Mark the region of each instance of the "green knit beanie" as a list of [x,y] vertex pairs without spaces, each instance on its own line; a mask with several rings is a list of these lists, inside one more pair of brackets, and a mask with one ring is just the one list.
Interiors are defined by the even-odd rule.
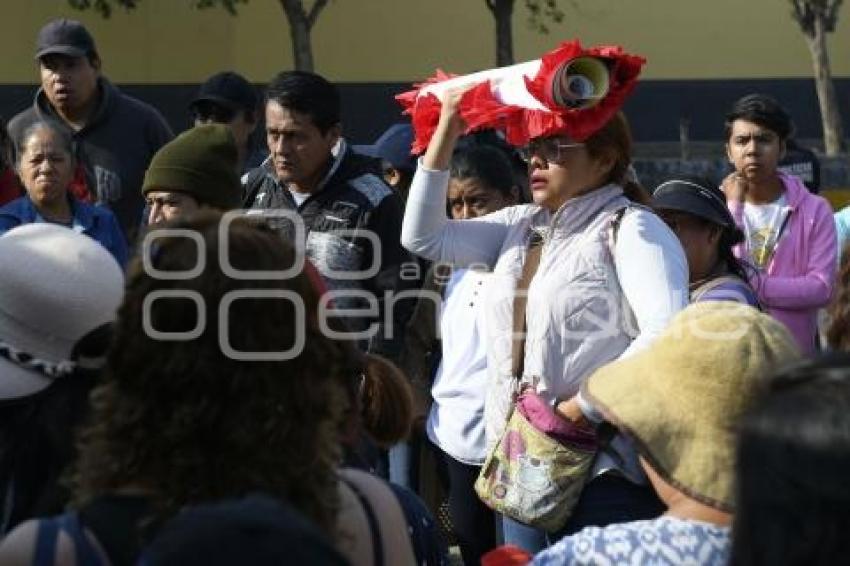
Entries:
[[164,146],[154,155],[146,172],[142,188],[143,195],[153,191],[169,191],[186,193],[194,197],[201,206],[205,204],[223,210],[230,210],[240,207],[242,190],[237,172],[238,160],[238,150],[229,127],[218,124],[196,126],[182,133]]

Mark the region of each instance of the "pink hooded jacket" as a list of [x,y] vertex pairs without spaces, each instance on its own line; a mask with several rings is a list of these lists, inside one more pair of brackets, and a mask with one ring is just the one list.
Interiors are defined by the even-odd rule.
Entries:
[[[796,176],[779,173],[786,190],[787,235],[780,239],[766,272],[753,276],[750,281],[766,311],[789,328],[804,354],[813,354],[816,350],[817,322],[817,310],[827,305],[831,297],[835,279],[836,259],[836,235],[831,206],[824,198],[811,194]],[[743,204],[729,201],[728,205],[737,225],[743,229]],[[745,242],[735,247],[735,256],[745,259],[749,256]]]

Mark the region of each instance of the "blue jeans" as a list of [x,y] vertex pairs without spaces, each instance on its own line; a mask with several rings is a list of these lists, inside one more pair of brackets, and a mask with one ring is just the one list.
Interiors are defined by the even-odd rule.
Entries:
[[419,452],[421,448],[422,440],[421,436],[414,431],[407,440],[392,446],[388,451],[388,481],[416,492],[419,490]]
[[535,554],[548,546],[546,534],[545,532],[512,519],[506,516],[501,516],[502,531],[504,544],[510,544],[515,545],[525,550],[530,553]]

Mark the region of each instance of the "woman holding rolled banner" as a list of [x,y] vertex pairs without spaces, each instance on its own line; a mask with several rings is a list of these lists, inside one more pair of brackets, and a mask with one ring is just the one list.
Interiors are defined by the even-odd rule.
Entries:
[[[436,98],[425,94],[414,100],[409,93],[399,98],[412,114],[419,144],[429,141],[410,191],[401,238],[407,249],[426,258],[461,266],[482,263],[492,268],[495,277],[486,301],[489,389],[485,410],[488,444],[492,446],[504,428],[517,378],[548,402],[557,416],[577,424],[598,416],[592,407],[576,396],[582,382],[594,369],[643,348],[663,330],[672,316],[687,304],[688,268],[681,245],[667,226],[651,210],[635,204],[648,201],[645,191],[626,178],[630,160],[631,138],[625,117],[617,111],[636,80],[642,60],[612,47],[585,51],[575,42],[566,43],[537,63],[537,72],[518,81],[536,102],[520,107],[516,102],[499,105],[499,93],[492,80],[469,88],[444,90],[436,124],[432,113]],[[508,142],[523,148],[528,164],[533,204],[509,207],[472,220],[447,220],[444,205],[449,177],[448,166],[458,136],[474,128],[503,126]],[[641,470],[633,447],[619,435],[598,455],[578,503],[566,525],[555,534],[556,538],[588,526],[654,517],[663,510]],[[545,72],[588,53],[601,59],[611,71],[609,89],[589,102],[578,100],[577,109],[541,96],[536,86],[553,82]],[[530,250],[539,245],[539,264],[528,285],[524,348],[512,353],[514,293]],[[542,548],[541,537],[529,537],[529,529],[505,518],[505,540],[533,552]]]

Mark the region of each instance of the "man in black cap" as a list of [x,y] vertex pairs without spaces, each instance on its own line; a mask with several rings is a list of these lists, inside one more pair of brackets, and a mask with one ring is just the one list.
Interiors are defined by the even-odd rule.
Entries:
[[18,114],[9,122],[8,129],[17,149],[25,132],[36,121],[53,120],[74,137],[80,167],[74,187],[75,197],[107,205],[114,211],[127,237],[131,240],[140,222],[144,204],[140,190],[145,170],[153,154],[174,136],[159,112],[149,105],[122,93],[101,74],[101,62],[93,38],[82,24],[74,20],[58,19],[48,23],[39,31],[35,57],[39,64],[41,84],[32,107]]
[[785,144],[785,155],[779,160],[778,169],[788,174],[797,176],[801,179],[808,190],[813,194],[819,194],[820,184],[820,162],[816,154],[811,150],[801,145],[793,138],[789,138]]
[[256,129],[258,121],[258,98],[255,89],[243,76],[231,71],[224,71],[209,77],[201,86],[197,95],[191,103],[190,107],[195,125],[217,123],[229,126],[234,136],[238,149],[238,170],[244,172],[259,165],[266,156],[255,149],[251,143],[252,136]]
[[382,171],[384,179],[399,195],[403,203],[405,203],[416,167],[416,158],[410,154],[414,136],[412,127],[405,123],[399,123],[391,126],[371,145],[357,145],[353,147],[354,151],[371,157],[380,159],[382,163]]

